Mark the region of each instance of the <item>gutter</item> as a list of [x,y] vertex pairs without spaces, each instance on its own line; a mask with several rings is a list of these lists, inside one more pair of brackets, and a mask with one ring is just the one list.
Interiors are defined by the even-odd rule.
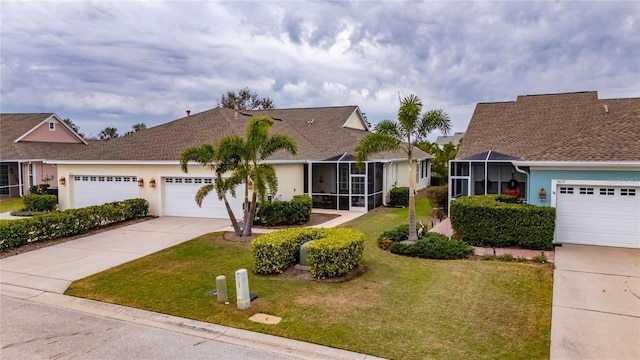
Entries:
[[[518,172],[526,175],[527,179],[527,189],[526,189],[528,198],[530,196],[531,196],[530,188],[531,186],[530,180],[530,176],[529,172],[526,171],[519,168],[519,166],[514,163],[514,167],[517,172],[518,170]],[[527,199],[527,203],[531,203],[528,201]]]

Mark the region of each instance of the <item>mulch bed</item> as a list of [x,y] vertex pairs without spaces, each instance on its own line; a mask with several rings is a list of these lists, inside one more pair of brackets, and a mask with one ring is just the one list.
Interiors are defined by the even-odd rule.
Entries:
[[285,225],[268,227],[266,226],[252,226],[252,236],[245,237],[241,237],[237,236],[234,232],[225,232],[223,238],[228,241],[239,242],[249,242],[259,236],[264,234],[258,231],[261,229],[280,229],[300,227],[307,227],[321,224],[340,216],[336,214],[312,213],[309,221],[303,224],[299,225]]

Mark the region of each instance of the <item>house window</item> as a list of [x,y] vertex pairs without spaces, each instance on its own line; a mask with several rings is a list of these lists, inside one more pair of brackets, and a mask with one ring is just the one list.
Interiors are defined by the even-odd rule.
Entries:
[[34,178],[34,166],[33,164],[29,164],[28,166],[28,170],[29,186],[33,186],[35,185]]
[[592,195],[594,193],[594,189],[592,188],[585,188],[581,187],[579,190],[579,193],[582,195]]
[[175,181],[175,183],[182,183],[183,181],[183,179],[181,178],[176,178]]
[[91,176],[90,179],[90,181],[96,181],[97,179],[97,177],[95,176]]
[[621,196],[635,196],[636,194],[636,190],[634,189],[628,189],[625,188],[621,189]]
[[202,182],[202,179],[200,178],[196,178],[195,180],[194,178],[194,183],[199,184],[203,183]]
[[212,184],[212,180],[214,179],[211,178],[205,178],[204,181],[205,184]]
[[563,194],[573,194],[574,191],[573,187],[560,187],[560,193]]
[[51,131],[55,131],[55,122],[49,122],[49,130]]
[[166,178],[165,181],[167,183],[173,183],[173,178]]
[[98,181],[104,182],[105,181],[105,177],[103,176],[99,176],[98,179]]
[[192,179],[190,178],[185,178],[184,182],[187,183],[192,183]]
[[600,195],[614,195],[615,193],[613,188],[600,188],[599,191],[600,191]]

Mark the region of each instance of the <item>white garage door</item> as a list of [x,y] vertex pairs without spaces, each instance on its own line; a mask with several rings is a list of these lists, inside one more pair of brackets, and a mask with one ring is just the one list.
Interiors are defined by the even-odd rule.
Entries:
[[98,175],[73,175],[74,203],[74,207],[79,208],[94,205],[99,205],[110,202],[136,198],[139,198],[139,190],[136,176],[112,176]]
[[633,248],[640,248],[640,187],[608,186],[559,185],[557,191],[557,203],[556,242]]
[[[195,201],[195,196],[197,192],[202,186],[213,182],[213,178],[207,177],[164,177],[164,216],[171,216],[197,217],[214,218],[229,218],[226,208],[223,201],[219,200],[215,191],[210,192],[204,199],[200,208]],[[237,197],[233,198],[230,194],[227,194],[227,198],[232,209],[237,219],[241,221],[243,212],[244,184],[236,188],[236,193]]]

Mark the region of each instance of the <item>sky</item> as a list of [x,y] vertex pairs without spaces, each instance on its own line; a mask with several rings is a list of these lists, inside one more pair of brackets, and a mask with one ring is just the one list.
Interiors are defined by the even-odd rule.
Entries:
[[590,1],[497,2],[341,1],[328,2],[270,1],[199,2],[191,1],[64,1],[0,1],[0,112],[5,113],[50,112],[72,120],[87,136],[96,135],[106,127],[115,127],[123,134],[140,121],[150,127],[183,117],[188,108],[192,114],[216,107],[223,93],[247,87],[262,97],[270,97],[278,108],[358,105],[372,124],[384,119],[396,120],[400,99],[414,93],[424,102],[423,110],[442,109],[449,113],[453,132],[465,131],[477,102],[515,101],[518,95],[597,91],[600,98],[640,97],[640,2]]

